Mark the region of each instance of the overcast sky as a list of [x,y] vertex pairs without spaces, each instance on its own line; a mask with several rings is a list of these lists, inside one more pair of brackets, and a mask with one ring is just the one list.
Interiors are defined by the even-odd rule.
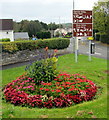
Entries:
[[[0,9],[1,13],[0,18],[6,18],[13,19],[15,21],[20,21],[25,19],[32,20],[38,20],[47,23],[53,22],[60,23],[65,23],[72,22],[72,14],[73,4],[73,0],[0,0]],[[74,0],[75,2],[75,9],[80,10],[92,10],[92,7],[95,5],[93,4],[99,1],[97,0]]]

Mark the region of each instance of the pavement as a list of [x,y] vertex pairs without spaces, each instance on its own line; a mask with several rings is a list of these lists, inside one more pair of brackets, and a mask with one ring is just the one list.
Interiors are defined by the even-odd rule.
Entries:
[[[95,43],[95,54],[92,54],[92,56],[105,59],[109,60],[108,53],[109,55],[109,45],[103,44],[99,42],[93,41],[91,42]],[[78,46],[79,48],[78,54],[83,54],[88,55],[89,54],[88,50],[89,52],[89,44],[88,40],[81,41],[80,39]],[[59,55],[57,56],[66,54],[70,53],[74,53],[74,46],[73,42],[74,44],[74,39],[70,39],[70,44],[68,48],[63,50],[59,50],[58,54]],[[27,62],[17,63],[12,64],[1,66],[0,65],[0,70],[3,70],[11,68],[18,67],[29,64],[29,61],[25,61]]]

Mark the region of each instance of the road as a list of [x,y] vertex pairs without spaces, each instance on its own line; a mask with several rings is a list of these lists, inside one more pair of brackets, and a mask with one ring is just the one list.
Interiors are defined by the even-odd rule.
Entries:
[[[94,42],[96,47],[95,48],[95,52],[96,50],[95,54],[91,55],[93,56],[105,59],[108,59],[109,61],[109,57],[107,56],[109,53],[109,46],[96,42]],[[79,54],[83,54],[88,55],[89,48],[88,41],[84,40],[86,41],[81,42],[83,41],[79,41]],[[4,70],[7,69],[21,66],[29,64],[29,62],[25,62],[21,63],[18,63],[4,66],[0,67],[0,70]],[[68,52],[66,53],[73,53],[73,48],[74,50],[73,46],[73,42],[71,38],[70,40],[70,44],[66,51]]]
[[[109,60],[109,55],[108,57],[109,51],[109,45],[103,44],[99,42],[92,41],[94,44],[95,42],[95,54],[93,54],[91,55],[97,57],[107,59]],[[80,39],[78,46],[79,50],[79,54],[84,54],[88,55],[89,53],[89,44],[88,40],[81,41]],[[68,51],[72,53],[74,48],[73,49],[73,45],[74,41],[73,43],[72,39],[70,39],[70,44],[68,48],[67,49]]]

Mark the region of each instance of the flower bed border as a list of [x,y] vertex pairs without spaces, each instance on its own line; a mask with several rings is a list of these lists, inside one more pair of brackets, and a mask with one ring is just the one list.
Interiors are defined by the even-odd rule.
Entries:
[[[67,89],[70,94],[68,94],[60,93],[61,90],[60,89],[56,89],[55,92],[60,96],[55,97],[51,96],[37,94],[38,95],[34,95],[27,93],[24,91],[22,90],[24,89],[30,92],[34,91],[36,84],[35,86],[35,82],[32,78],[28,78],[27,76],[22,76],[13,81],[7,85],[4,89],[4,94],[6,101],[7,101],[15,105],[19,105],[23,106],[34,107],[45,108],[43,107],[50,108],[57,107],[62,108],[60,107],[65,107],[73,105],[80,103],[84,101],[88,101],[94,99],[95,96],[97,91],[97,87],[93,82],[89,80],[84,76],[82,76],[78,74],[72,74],[72,75],[77,82],[78,86],[78,88],[72,88]],[[67,84],[62,87],[64,87],[70,85],[70,82],[67,80],[70,80],[71,76],[68,74],[67,74],[63,73],[65,74],[60,74],[53,80],[57,82],[55,83],[60,83],[61,79],[60,79],[62,76],[65,82],[62,82]],[[90,84],[85,86],[88,89],[79,89],[80,86],[79,83],[83,83],[82,82]],[[45,83],[42,81],[41,85],[48,86],[50,86],[50,83]],[[79,92],[73,95],[74,90],[77,91]],[[48,90],[49,91],[45,86],[45,88],[46,94]],[[40,91],[42,90],[40,87]],[[71,83],[73,84],[72,81]],[[18,85],[15,84],[17,83]],[[27,85],[29,86],[24,86]],[[72,91],[72,95],[71,93]]]

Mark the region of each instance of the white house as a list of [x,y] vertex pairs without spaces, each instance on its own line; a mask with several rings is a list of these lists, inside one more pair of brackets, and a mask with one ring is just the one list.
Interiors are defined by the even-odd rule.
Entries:
[[72,32],[72,28],[58,28],[54,31],[54,35],[55,37],[57,33],[62,34],[67,34],[68,32]]
[[9,41],[14,41],[13,27],[13,20],[11,19],[0,19],[0,39],[4,38],[8,38],[11,40]]

